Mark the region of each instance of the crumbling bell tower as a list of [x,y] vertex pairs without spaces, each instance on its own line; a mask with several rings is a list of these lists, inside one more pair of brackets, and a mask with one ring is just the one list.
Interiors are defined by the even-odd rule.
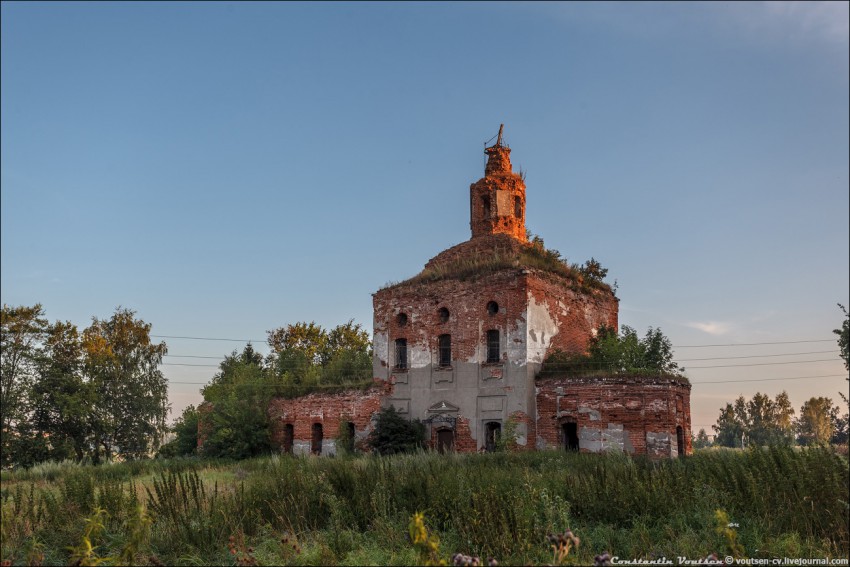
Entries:
[[470,186],[470,225],[473,238],[496,234],[506,234],[527,243],[525,223],[525,198],[526,188],[521,176],[513,172],[510,157],[511,148],[502,142],[503,126],[501,124],[495,145],[485,148],[488,159],[485,168],[485,176]]

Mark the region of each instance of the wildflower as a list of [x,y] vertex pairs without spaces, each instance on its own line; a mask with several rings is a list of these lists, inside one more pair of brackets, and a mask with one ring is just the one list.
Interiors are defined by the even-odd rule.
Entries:
[[563,534],[551,534],[547,536],[547,538],[553,550],[553,561],[557,564],[562,563],[569,553],[572,548],[577,548],[580,543],[580,539],[571,532],[568,528]]
[[601,554],[594,557],[594,567],[607,567],[612,565],[610,556],[608,552],[605,552]]

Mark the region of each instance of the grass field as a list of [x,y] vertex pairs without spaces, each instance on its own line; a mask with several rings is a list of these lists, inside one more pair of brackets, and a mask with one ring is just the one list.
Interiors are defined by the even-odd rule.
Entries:
[[[236,462],[185,459],[144,461],[92,467],[62,463],[2,475],[2,559],[13,563],[94,564],[101,559],[117,564],[295,564],[302,565],[417,564],[436,559],[448,560],[456,552],[498,560],[500,564],[592,564],[594,556],[605,551],[621,558],[701,558],[713,553],[753,558],[794,557],[847,557],[850,540],[848,511],[850,474],[847,458],[823,447],[804,450],[775,448],[746,450],[706,450],[687,458],[654,462],[616,454],[600,455],[547,452],[458,455],[417,454],[388,457],[297,458],[274,456]],[[547,536],[569,529],[582,540],[566,557],[555,557]],[[411,542],[408,527],[417,512],[422,512],[433,555]]]

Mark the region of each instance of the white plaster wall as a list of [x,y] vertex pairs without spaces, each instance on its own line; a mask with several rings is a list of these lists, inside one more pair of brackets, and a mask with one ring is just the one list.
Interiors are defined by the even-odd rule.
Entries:
[[505,338],[506,342],[505,347],[508,357],[508,361],[519,366],[526,366],[526,362],[527,324],[527,311],[523,311],[520,316],[513,325],[509,325]]
[[538,303],[530,291],[528,297],[527,325],[528,349],[528,363],[542,363],[546,355],[549,346],[554,336],[558,331],[558,326],[555,320],[551,315],[546,303]]
[[408,363],[410,368],[423,368],[429,365],[432,360],[432,355],[429,349],[419,343],[411,345],[408,341]]
[[382,362],[388,365],[389,364],[388,341],[388,336],[386,332],[376,332],[374,333],[373,344],[373,348],[374,356],[378,358],[379,363]]

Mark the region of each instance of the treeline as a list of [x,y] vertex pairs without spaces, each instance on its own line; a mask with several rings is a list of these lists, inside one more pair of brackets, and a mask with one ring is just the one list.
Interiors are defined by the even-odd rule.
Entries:
[[[836,444],[847,444],[850,436],[850,410],[840,414],[840,408],[828,397],[812,397],[803,404],[797,417],[787,394],[784,390],[772,400],[768,395],[758,392],[748,401],[741,395],[732,403],[728,403],[721,409],[717,422],[712,427],[716,434],[714,440],[710,440],[704,428],[700,430],[694,439],[694,448],[703,448],[713,445],[725,447],[734,447],[795,444],[808,445],[831,443]],[[838,337],[837,342],[846,371],[850,372],[850,314],[840,303],[839,306],[844,316],[841,327],[832,331]],[[850,405],[846,392],[838,392],[845,405]]]
[[248,344],[241,353],[234,351],[221,362],[219,371],[202,390],[204,401],[201,407],[188,406],[174,425],[175,438],[160,450],[160,454],[167,457],[196,453],[199,423],[204,435],[203,456],[241,459],[271,452],[270,422],[268,415],[269,402],[275,397],[289,398],[315,391],[330,391],[348,388],[365,388],[372,384],[371,342],[368,334],[360,325],[350,320],[327,331],[315,323],[300,322],[268,331],[268,342],[272,353],[264,357]]
[[737,447],[775,445],[810,445],[831,443],[848,444],[848,423],[850,416],[847,412],[840,414],[840,408],[828,397],[813,397],[803,403],[797,415],[785,390],[773,399],[759,392],[748,400],[740,396],[732,403],[727,403],[721,410],[716,424],[712,427],[716,435],[712,443],[704,429],[700,430],[694,440],[694,448],[703,448],[713,445],[725,447]]
[[148,456],[156,449],[167,430],[166,421],[168,411],[167,382],[158,367],[167,351],[166,343],[152,343],[150,335],[150,325],[137,318],[132,310],[119,308],[107,319],[93,318],[90,326],[81,331],[69,321],[49,323],[41,305],[11,307],[4,304],[0,318],[0,419],[2,426],[0,433],[0,463],[3,467],[26,466],[49,460],[88,459],[95,464],[118,456],[128,460]]

